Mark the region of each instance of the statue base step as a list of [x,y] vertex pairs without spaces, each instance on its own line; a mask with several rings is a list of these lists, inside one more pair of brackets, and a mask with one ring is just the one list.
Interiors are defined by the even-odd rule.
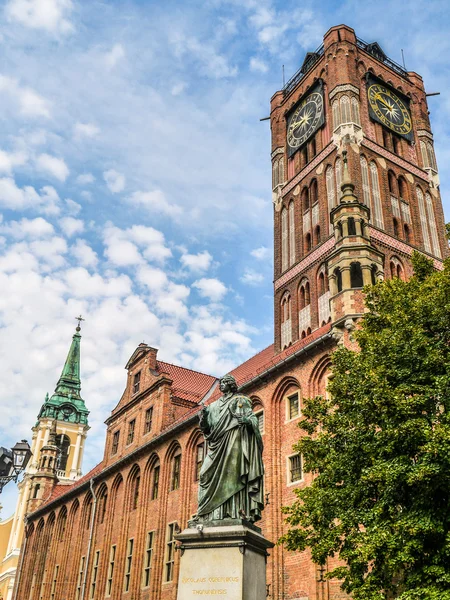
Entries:
[[266,566],[267,550],[275,545],[262,536],[258,528],[243,521],[234,523],[210,526],[199,522],[196,527],[189,527],[176,536],[181,553],[177,600],[191,600],[199,598],[225,597],[229,600],[266,600]]

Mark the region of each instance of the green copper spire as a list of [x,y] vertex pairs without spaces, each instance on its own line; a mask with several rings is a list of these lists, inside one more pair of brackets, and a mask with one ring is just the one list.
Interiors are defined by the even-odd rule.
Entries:
[[87,424],[87,417],[89,413],[80,394],[81,390],[80,369],[80,344],[81,338],[80,331],[81,329],[80,324],[83,319],[77,316],[78,323],[61,375],[56,386],[54,394],[49,398],[47,393],[45,401],[39,414],[38,419],[45,417],[73,423]]

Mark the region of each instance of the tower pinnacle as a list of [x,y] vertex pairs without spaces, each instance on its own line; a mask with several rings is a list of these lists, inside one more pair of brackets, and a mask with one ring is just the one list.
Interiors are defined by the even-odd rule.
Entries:
[[38,417],[39,418],[46,417],[74,423],[87,424],[87,417],[89,413],[81,396],[80,361],[80,343],[81,339],[80,330],[81,330],[80,323],[84,320],[81,316],[76,318],[78,322],[66,360],[54,392],[50,399],[47,395]]

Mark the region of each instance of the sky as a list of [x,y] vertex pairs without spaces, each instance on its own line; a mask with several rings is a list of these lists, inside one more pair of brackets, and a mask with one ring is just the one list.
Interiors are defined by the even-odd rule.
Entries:
[[[429,100],[445,212],[450,217],[450,177],[445,168],[450,159],[449,2],[440,0],[369,1],[219,0],[123,0],[10,0],[0,2],[0,274],[0,445],[10,447],[22,437],[31,441],[31,429],[47,392],[52,393],[62,368],[79,313],[85,318],[82,330],[82,394],[91,413],[84,463],[85,473],[103,456],[105,420],[121,396],[127,378],[123,367],[137,345],[143,341],[159,349],[158,358],[219,377],[273,341],[271,167],[269,122],[259,120],[269,115],[269,99],[282,85],[283,64],[287,79],[301,67],[305,53],[318,48],[328,27],[346,22],[366,42],[378,41],[389,57],[400,63],[403,48],[407,69],[421,73],[428,92],[442,92]],[[11,483],[2,492],[3,519],[13,512],[16,490]]]

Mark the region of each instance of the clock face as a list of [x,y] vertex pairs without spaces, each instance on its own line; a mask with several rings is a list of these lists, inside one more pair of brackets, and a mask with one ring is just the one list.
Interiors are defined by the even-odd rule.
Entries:
[[294,111],[288,122],[287,141],[291,154],[297,149],[305,143],[323,122],[323,98],[321,93],[317,92],[313,92],[304,99]]
[[412,124],[410,112],[403,102],[394,92],[383,85],[378,83],[373,83],[368,89],[368,99],[370,107],[378,120],[384,125],[398,134],[406,136],[412,132]]

